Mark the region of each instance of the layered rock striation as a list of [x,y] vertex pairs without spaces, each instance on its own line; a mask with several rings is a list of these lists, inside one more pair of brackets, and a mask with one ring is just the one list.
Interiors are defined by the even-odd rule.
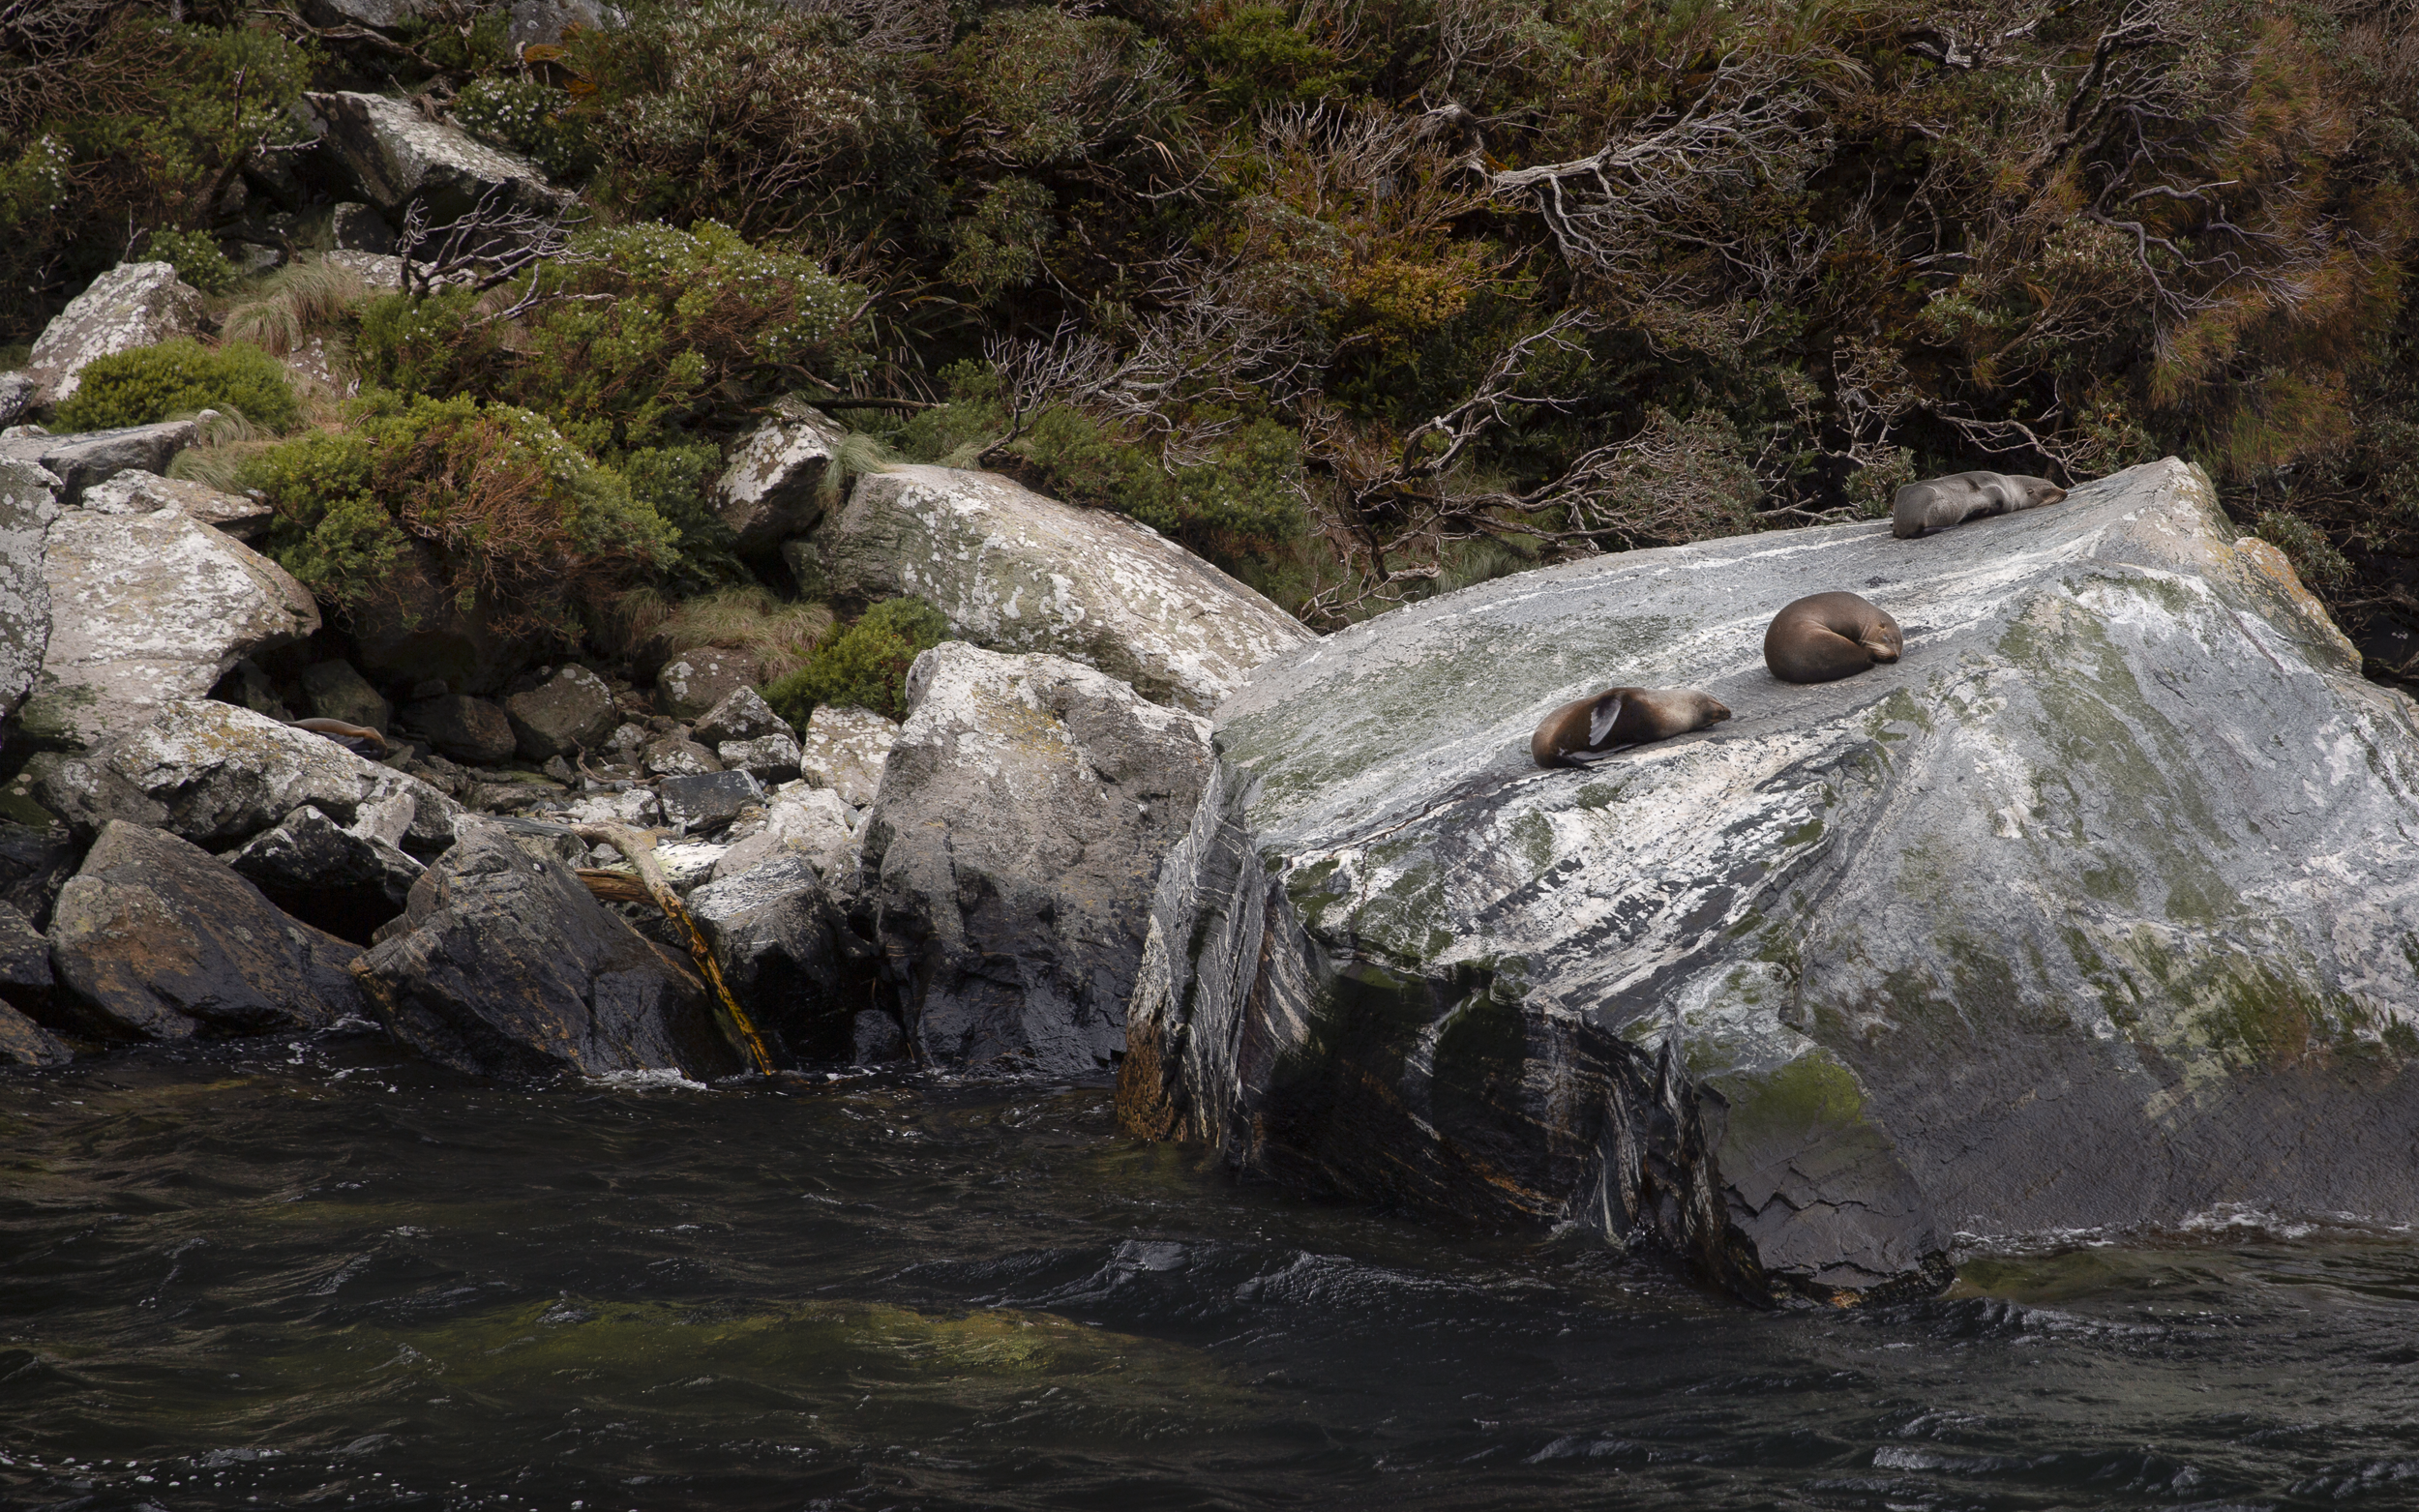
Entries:
[[[1487,1221],[1571,1224],[1680,1249],[1709,1280],[1749,1296],[1849,1298],[1937,1285],[1959,1238],[2175,1224],[2225,1202],[2407,1222],[2419,1216],[2419,730],[2406,698],[2360,679],[2358,658],[2273,547],[2234,538],[2199,471],[2170,459],[2078,488],[2065,504],[1898,542],[1884,521],[1641,551],[1516,576],[1381,617],[1268,666],[1216,716],[1217,765],[1190,832],[1161,873],[1120,1082],[1120,1114],[1138,1131],[1214,1141],[1238,1167],[1332,1192]],[[1579,771],[1536,769],[1526,748],[1534,723],[1561,702],[1613,684],[1699,687],[1734,710],[1733,721]],[[1765,622],[1789,600],[1833,588],[1862,593],[1905,627],[1904,659],[1834,684],[1779,684],[1758,655]]]

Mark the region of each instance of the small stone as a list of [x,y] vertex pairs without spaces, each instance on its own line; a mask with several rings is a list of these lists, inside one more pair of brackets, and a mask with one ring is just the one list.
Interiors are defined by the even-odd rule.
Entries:
[[754,687],[742,687],[732,692],[695,724],[693,737],[703,744],[718,745],[728,741],[748,741],[770,733],[795,739],[795,730],[778,717]]
[[880,790],[885,762],[902,726],[872,710],[824,704],[814,710],[800,744],[800,773],[810,784],[834,788],[851,806],[862,808],[874,802]]
[[506,700],[505,709],[523,756],[541,762],[601,746],[612,734],[617,724],[611,688],[596,673],[579,666],[565,666],[532,691],[517,694]]
[[15,1007],[0,1002],[0,1064],[12,1064],[26,1067],[47,1067],[63,1065],[73,1060],[73,1052],[68,1046]]
[[633,723],[623,723],[614,729],[606,742],[607,748],[626,761],[635,762],[652,737],[644,726]]
[[695,720],[705,715],[731,694],[741,688],[752,688],[761,680],[762,668],[756,658],[745,652],[717,647],[706,647],[681,653],[667,663],[657,677],[657,706],[663,714],[682,720]]
[[746,805],[764,802],[763,787],[749,773],[725,771],[697,775],[666,777],[656,789],[667,822],[688,830],[702,830],[732,821]]
[[721,763],[708,748],[680,737],[663,737],[652,741],[644,748],[642,758],[643,766],[649,773],[666,777],[702,775],[722,771]]
[[725,741],[716,747],[716,757],[726,769],[745,771],[766,781],[783,782],[798,776],[800,755],[798,743],[787,733],[773,732],[748,740]]
[[305,668],[298,679],[313,717],[329,719],[387,732],[392,717],[391,705],[349,662],[339,660],[318,663]]
[[641,829],[652,828],[662,823],[662,811],[654,793],[646,788],[634,788],[626,791],[583,794],[574,798],[561,815],[563,822],[570,824],[618,823]]
[[479,764],[493,764],[512,756],[518,743],[506,711],[491,701],[463,695],[447,695],[405,705],[401,712],[403,724],[429,736],[435,748],[449,756]]

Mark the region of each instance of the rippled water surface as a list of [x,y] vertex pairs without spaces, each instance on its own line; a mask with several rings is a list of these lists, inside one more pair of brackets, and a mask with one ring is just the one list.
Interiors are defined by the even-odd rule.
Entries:
[[1949,1299],[1861,1313],[1747,1314],[1591,1245],[1535,1237],[1471,1237],[1231,1184],[1182,1152],[1118,1135],[1105,1087],[855,1082],[748,1091],[479,1084],[404,1061],[367,1036],[131,1055],[56,1074],[0,1076],[0,1502],[11,1506],[661,1508],[1489,1506],[1929,1508],[2419,1506],[2419,1248],[2400,1236],[2227,1228],[2184,1244],[1968,1260]]

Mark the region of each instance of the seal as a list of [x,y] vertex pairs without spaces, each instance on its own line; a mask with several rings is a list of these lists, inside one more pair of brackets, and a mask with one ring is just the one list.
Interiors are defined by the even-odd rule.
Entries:
[[2058,503],[2068,496],[2067,490],[2044,478],[1975,471],[1910,483],[1897,489],[1893,502],[1893,535],[1908,540],[1973,519]]
[[1901,629],[1889,614],[1855,593],[1837,591],[1804,597],[1784,606],[1769,625],[1762,646],[1767,666],[1775,676],[1787,682],[1809,683],[1836,680],[1862,672],[1877,662],[1897,662],[1904,646]]
[[332,741],[356,755],[373,759],[383,757],[391,749],[389,742],[375,729],[327,718],[308,718],[292,722],[294,727],[311,731]]
[[1731,719],[1731,710],[1710,696],[1692,689],[1620,687],[1563,705],[1549,714],[1533,734],[1530,753],[1538,767],[1587,766],[1626,747],[1666,739]]

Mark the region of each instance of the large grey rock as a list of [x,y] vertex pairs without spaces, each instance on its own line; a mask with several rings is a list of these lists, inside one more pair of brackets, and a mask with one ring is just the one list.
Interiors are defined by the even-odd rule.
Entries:
[[687,966],[642,937],[595,900],[566,865],[530,856],[497,826],[474,821],[414,887],[406,932],[388,938],[360,961],[357,972],[376,1014],[397,1040],[434,1060],[470,1073],[523,1075],[568,1071],[592,1076],[645,1070],[673,1070],[696,1077],[738,1070],[739,1060],[712,1019],[704,987]]
[[346,968],[358,949],[279,912],[252,883],[198,847],[164,832],[118,820],[105,827],[80,870],[60,893],[49,933],[58,983],[107,1033],[156,1040],[320,1027],[363,1011],[362,997]]
[[276,563],[173,508],[145,515],[116,516],[74,509],[53,521],[45,540],[45,569],[52,611],[52,629],[33,692],[17,714],[20,726],[39,739],[65,745],[87,745],[174,700],[202,697],[242,658],[314,635],[321,624],[313,597]]
[[33,686],[49,643],[51,611],[45,545],[49,527],[60,516],[56,477],[33,463],[0,457],[0,720],[13,714]]
[[620,8],[599,4],[594,0],[514,0],[510,11],[507,39],[515,47],[556,44],[572,29],[593,30],[616,28],[623,23]]
[[505,709],[492,701],[460,694],[449,694],[406,704],[399,713],[403,726],[426,735],[436,750],[459,759],[483,764],[502,761],[517,750],[518,738]]
[[748,550],[765,548],[809,529],[823,512],[823,484],[837,447],[849,432],[804,404],[794,404],[750,432],[713,486],[712,504],[720,520],[736,534],[739,549]]
[[67,1045],[15,1007],[0,1002],[0,1065],[11,1064],[26,1067],[46,1067],[66,1064],[73,1059],[73,1052]]
[[403,911],[410,889],[425,867],[384,836],[342,823],[306,804],[223,857],[235,872],[253,880],[284,912],[344,938],[366,943],[376,927]]
[[1148,697],[1207,715],[1264,660],[1312,640],[1311,633],[1262,596],[1152,530],[1120,514],[1068,507],[996,474],[909,465],[859,479],[845,509],[814,531],[824,589],[846,600],[918,595],[939,608],[962,637],[1002,651],[1043,651],[1075,660],[1129,683]]
[[425,204],[431,227],[445,224],[487,201],[493,208],[544,217],[566,209],[571,197],[548,185],[540,171],[527,161],[480,141],[456,127],[430,119],[409,102],[355,91],[306,94],[303,106],[321,131],[318,158],[333,169],[338,186],[397,219],[411,203]]
[[51,764],[35,785],[41,803],[86,834],[116,818],[164,829],[203,845],[228,847],[270,828],[306,804],[362,833],[431,855],[451,843],[460,806],[420,779],[362,758],[321,737],[228,703],[194,699],[164,706],[148,720],[80,756]]
[[950,641],[922,654],[910,671],[911,713],[890,755],[880,796],[864,825],[864,852],[879,934],[906,1029],[925,1059],[945,1065],[1010,1058],[1040,1069],[1087,1074],[1108,1065],[1124,1045],[1125,1007],[1142,951],[1150,890],[1160,856],[1186,830],[1210,765],[1206,720],[1146,701],[1122,683],[1060,657],[1000,655]]
[[801,856],[776,857],[742,874],[695,888],[686,898],[686,906],[707,934],[723,977],[761,1029],[775,1039],[775,1052],[791,1060],[839,1059],[850,1053],[853,1014],[864,996],[861,974],[851,992],[848,971],[856,957],[870,954],[855,943],[815,869]]
[[578,666],[564,666],[537,689],[509,697],[503,706],[521,753],[535,762],[601,748],[619,723],[611,688],[595,673]]
[[348,661],[333,660],[307,666],[298,678],[312,717],[336,720],[386,733],[392,718],[392,706]]
[[762,665],[751,653],[721,647],[705,647],[680,653],[665,664],[656,677],[656,702],[661,713],[675,720],[690,721],[703,718],[728,697],[742,688],[754,688],[762,677]]
[[718,758],[710,749],[699,743],[676,736],[666,736],[649,742],[642,751],[640,758],[644,770],[651,774],[666,777],[681,777],[719,772],[722,768]]
[[196,334],[205,315],[200,292],[181,282],[171,263],[154,261],[119,265],[99,276],[46,326],[33,346],[25,372],[37,386],[37,403],[56,404],[75,395],[82,368],[97,358]]
[[[2218,1204],[2419,1220],[2419,991],[2405,943],[2419,934],[2419,731],[2403,697],[2362,680],[2351,649],[2272,547],[2234,537],[2198,471],[2169,459],[2078,488],[2065,504],[1899,542],[1878,521],[1623,554],[1513,577],[1375,619],[1265,669],[1218,716],[1219,775],[1159,887],[1119,1102],[1133,1128],[1216,1141],[1237,1165],[1332,1191],[1493,1221],[1565,1222],[1678,1244],[1714,1279],[1749,1294],[1844,1295],[1938,1281],[1950,1240],[2179,1224]],[[1534,769],[1529,730],[1554,705],[1611,683],[1701,687],[1734,710],[1731,722],[1581,771]],[[1761,665],[1762,628],[1792,598],[1845,587],[1892,611],[1908,633],[1904,659],[1835,684],[1781,685]]]
[[800,769],[803,779],[816,786],[832,789],[845,801],[859,808],[872,804],[879,792],[887,756],[898,739],[900,725],[874,711],[850,706],[819,705],[814,709],[800,742]]
[[77,504],[84,509],[106,515],[148,515],[163,509],[178,509],[200,524],[211,526],[242,540],[253,540],[265,530],[274,513],[265,503],[241,495],[228,493],[193,481],[166,478],[144,470],[126,470],[83,489]]
[[306,0],[303,11],[312,21],[321,26],[340,27],[347,24],[386,31],[402,31],[426,15],[431,8],[420,0]]
[[195,422],[182,420],[96,431],[19,436],[0,440],[0,458],[34,463],[60,479],[59,496],[62,503],[78,504],[88,490],[132,470],[159,474],[182,451],[193,444],[199,431]]

